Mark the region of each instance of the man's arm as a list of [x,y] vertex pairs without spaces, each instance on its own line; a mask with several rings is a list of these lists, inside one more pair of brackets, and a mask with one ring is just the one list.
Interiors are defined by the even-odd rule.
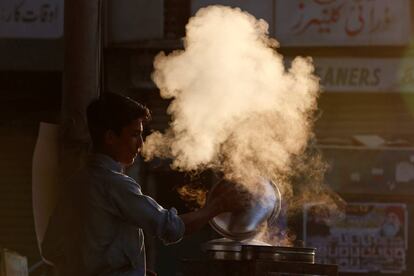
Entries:
[[199,229],[208,223],[209,220],[221,213],[234,211],[244,207],[238,200],[238,193],[233,189],[231,185],[223,185],[218,191],[216,195],[212,195],[208,203],[202,208],[196,211],[188,213],[178,216],[174,208],[167,210],[162,207],[153,199],[147,196],[142,195],[136,183],[131,181],[124,181],[114,185],[110,185],[113,189],[111,193],[111,197],[117,208],[114,208],[118,216],[122,217],[134,225],[143,229],[147,233],[155,234],[167,244],[177,242],[182,238],[183,234],[189,234]]
[[180,217],[184,223],[185,225],[185,235],[191,234],[192,233],[198,230],[208,223],[208,221],[217,215],[222,212],[221,211],[219,205],[216,205],[210,204],[196,211],[180,215]]
[[111,190],[109,194],[112,202],[115,206],[111,210],[115,216],[121,217],[124,220],[130,224],[143,229],[148,234],[156,236],[162,240],[166,244],[178,242],[184,236],[184,224],[177,214],[177,211],[173,208],[168,210],[159,205],[155,200],[148,196],[142,194],[136,182],[128,178],[124,178],[126,179],[114,181],[114,185],[111,185]]
[[180,215],[180,217],[184,223],[185,227],[185,235],[190,234],[200,229],[206,224],[213,218],[218,215],[222,213],[228,212],[239,211],[245,209],[248,205],[248,201],[246,195],[241,191],[236,188],[233,184],[229,183],[223,183],[217,187],[211,195],[205,206],[200,209],[196,211]]

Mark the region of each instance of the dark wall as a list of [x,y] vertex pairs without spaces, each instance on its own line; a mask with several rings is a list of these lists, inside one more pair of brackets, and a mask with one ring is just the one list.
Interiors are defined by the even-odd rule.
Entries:
[[29,266],[39,261],[40,257],[35,234],[32,204],[31,176],[33,151],[37,137],[38,127],[41,121],[56,123],[59,119],[61,87],[61,72],[24,72],[0,71],[0,202],[0,247],[4,247],[28,257]]

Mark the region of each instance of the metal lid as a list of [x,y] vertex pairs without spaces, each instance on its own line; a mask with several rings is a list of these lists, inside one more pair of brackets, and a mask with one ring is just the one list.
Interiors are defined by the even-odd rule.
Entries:
[[[281,195],[279,190],[275,184],[266,180],[264,180],[257,183],[257,187],[256,188],[260,190],[259,198],[255,197],[255,201],[251,203],[249,208],[241,212],[229,213],[231,212],[223,213],[210,220],[210,224],[214,230],[223,236],[232,240],[241,241],[254,238],[254,237],[259,231],[262,224],[267,221],[270,225],[275,221],[279,214],[281,207]],[[212,194],[213,190],[223,182],[218,182],[209,193]]]

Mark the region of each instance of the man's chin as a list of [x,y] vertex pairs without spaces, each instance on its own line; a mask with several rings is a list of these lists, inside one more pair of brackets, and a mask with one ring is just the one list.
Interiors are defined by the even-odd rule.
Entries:
[[123,165],[128,167],[129,166],[133,165],[135,160],[135,156],[134,158],[128,160],[124,160],[122,163]]

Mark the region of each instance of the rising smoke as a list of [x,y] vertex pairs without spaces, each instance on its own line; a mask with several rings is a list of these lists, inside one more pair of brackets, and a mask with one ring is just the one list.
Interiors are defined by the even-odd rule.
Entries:
[[303,152],[312,134],[313,114],[317,107],[317,99],[319,92],[318,78],[313,74],[314,68],[310,59],[298,57],[293,60],[290,68],[286,69],[281,55],[276,52],[277,41],[268,37],[268,24],[239,9],[221,6],[211,6],[199,10],[186,26],[185,49],[176,51],[169,55],[162,53],[155,57],[153,79],[159,88],[163,98],[173,99],[168,109],[172,119],[169,129],[164,133],[154,132],[146,140],[143,151],[144,156],[148,159],[158,156],[172,158],[174,168],[185,171],[195,171],[210,168],[222,171],[228,179],[246,181],[262,176],[272,179],[291,170],[291,158]]
[[[294,159],[301,155],[307,147],[309,139],[313,136],[312,129],[319,91],[318,78],[313,74],[314,68],[310,59],[298,57],[292,61],[290,68],[285,68],[282,56],[276,51],[277,41],[268,37],[268,24],[239,9],[221,6],[211,6],[199,10],[186,27],[186,36],[184,40],[184,50],[176,51],[168,55],[161,53],[155,58],[153,78],[163,98],[173,99],[167,111],[173,119],[166,133],[155,132],[148,136],[144,144],[143,153],[147,160],[159,156],[173,159],[173,169],[185,171],[197,171],[209,168],[222,172],[227,179],[251,184],[259,176],[283,183],[284,176],[292,174]],[[286,193],[291,189],[287,186],[282,186],[282,192]]]

